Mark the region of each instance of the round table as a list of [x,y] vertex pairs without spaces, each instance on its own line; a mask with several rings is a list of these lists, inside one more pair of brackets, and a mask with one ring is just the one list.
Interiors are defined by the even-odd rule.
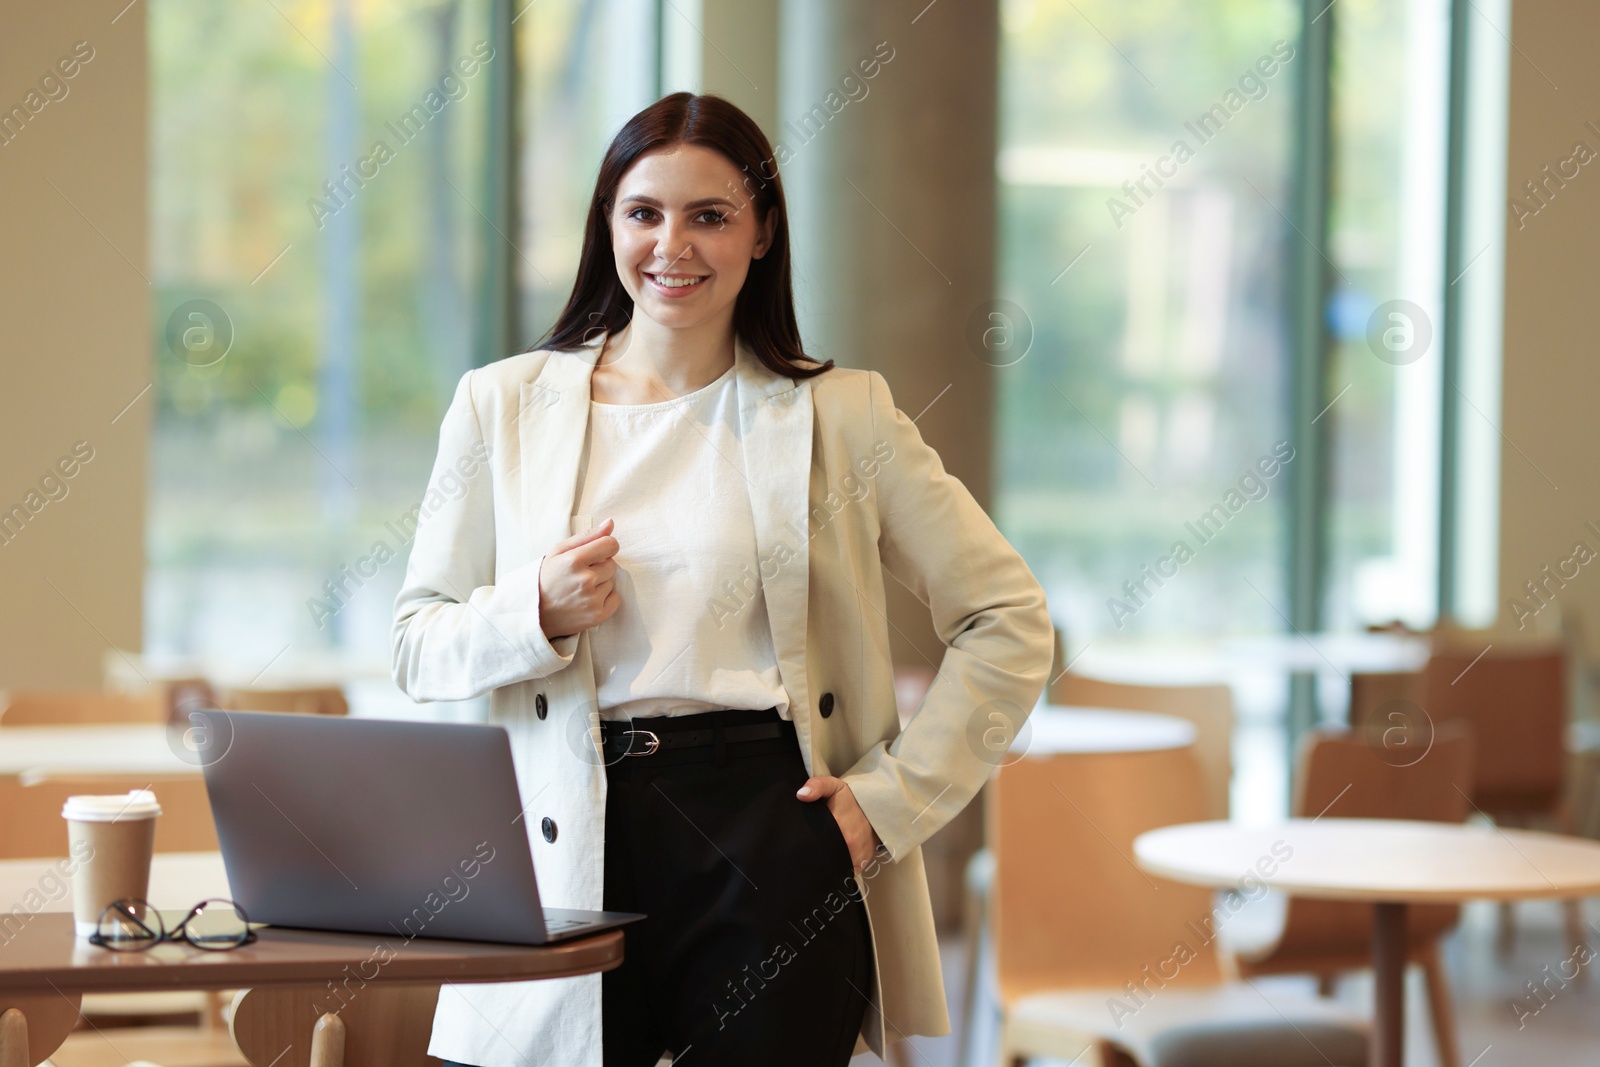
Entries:
[[1369,633],[1333,633],[1313,632],[1305,634],[1277,634],[1235,639],[1225,642],[1220,649],[1221,657],[1241,666],[1269,667],[1285,671],[1319,673],[1327,671],[1343,674],[1358,672],[1407,672],[1420,670],[1427,660],[1430,648],[1429,638],[1413,634]]
[[1042,704],[1033,711],[1026,721],[1027,734],[1013,747],[1024,755],[1156,751],[1183,747],[1196,743],[1196,727],[1186,720],[1170,715],[1114,709]]
[[1241,888],[1247,878],[1283,892],[1310,898],[1373,903],[1374,1016],[1369,1067],[1398,1067],[1403,1061],[1403,978],[1406,961],[1406,914],[1410,904],[1455,903],[1479,899],[1502,901],[1541,898],[1570,899],[1600,894],[1600,842],[1538,832],[1427,822],[1327,818],[1289,820],[1262,828],[1224,822],[1189,823],[1145,832],[1134,841],[1135,860],[1146,871],[1181,882],[1217,888]]
[[146,774],[199,774],[199,756],[183,747],[183,734],[155,724],[87,724],[60,726],[18,726],[0,729],[0,775],[18,775],[31,771]]

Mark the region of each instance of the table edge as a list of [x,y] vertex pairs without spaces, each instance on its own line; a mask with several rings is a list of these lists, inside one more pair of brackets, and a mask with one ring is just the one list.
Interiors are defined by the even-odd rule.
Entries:
[[[208,958],[204,963],[118,968],[67,965],[7,971],[0,954],[0,998],[53,994],[80,995],[110,993],[319,986],[347,976],[348,960],[314,960],[271,963],[244,961],[235,964]],[[374,977],[357,976],[360,981],[401,985],[478,984],[547,980],[599,973],[617,968],[623,961],[623,930],[615,929],[547,946],[526,946],[534,955],[499,955],[479,958],[504,967],[491,973],[438,967],[429,957],[407,959],[402,952],[380,967]],[[542,960],[543,967],[505,966],[519,960]],[[267,967],[265,975],[250,975],[249,969]],[[560,962],[551,967],[552,956]]]
[[[1559,885],[1545,878],[1545,884],[1514,888],[1465,890],[1417,888],[1396,891],[1392,888],[1376,889],[1295,882],[1276,873],[1268,877],[1253,869],[1226,876],[1197,872],[1151,859],[1140,846],[1141,839],[1183,828],[1237,826],[1240,830],[1262,832],[1287,831],[1319,821],[1315,819],[1294,818],[1259,827],[1245,827],[1227,820],[1207,820],[1152,828],[1136,835],[1132,847],[1134,865],[1145,872],[1179,883],[1221,890],[1239,888],[1246,877],[1255,878],[1264,888],[1308,899],[1364,903],[1459,904],[1475,901],[1562,900],[1600,896],[1600,874],[1593,882]],[[1476,832],[1547,837],[1600,848],[1600,841],[1570,835],[1518,828],[1479,828],[1467,823],[1435,823],[1425,820],[1363,819],[1329,819],[1331,823],[1370,823],[1470,829]]]

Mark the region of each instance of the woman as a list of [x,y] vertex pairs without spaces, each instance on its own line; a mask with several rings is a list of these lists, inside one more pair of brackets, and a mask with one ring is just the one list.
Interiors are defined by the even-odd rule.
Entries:
[[[996,723],[1014,731],[1041,692],[1054,646],[1043,594],[1028,568],[892,401],[883,376],[805,357],[792,304],[786,206],[768,142],[748,116],[718,97],[673,93],[633,117],[613,139],[599,171],[572,297],[538,349],[465,374],[442,423],[439,450],[395,616],[394,679],[415,700],[457,700],[491,691],[491,718],[510,732],[543,902],[552,907],[641,911],[650,917],[625,928],[625,961],[616,971],[561,980],[444,987],[429,1053],[472,1067],[651,1067],[665,1050],[683,1064],[836,1065],[912,1033],[949,1032],[920,844],[970,801],[993,767]],[[919,712],[902,732],[896,712],[883,579],[887,569],[927,603],[947,651]]]

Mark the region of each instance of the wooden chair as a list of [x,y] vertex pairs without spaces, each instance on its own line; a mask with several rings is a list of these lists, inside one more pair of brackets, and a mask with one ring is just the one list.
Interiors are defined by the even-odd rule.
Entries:
[[1326,1067],[1327,1063],[1364,1067],[1368,1040],[1366,1023],[1314,998],[1269,1002],[1259,990],[1229,979],[1216,937],[1225,920],[1209,890],[1157,879],[1134,864],[1132,840],[1145,830],[1201,819],[1209,808],[1202,768],[1191,748],[1137,753],[1030,756],[1001,768],[990,785],[989,842],[995,865],[990,906],[1001,1017],[1001,1064],[1016,1067],[1037,1056],[1072,1061],[1093,1047],[1107,1064],[1202,1067]]
[[[1527,827],[1537,822],[1550,823],[1560,832],[1572,832],[1572,812],[1566,796],[1568,704],[1567,652],[1558,640],[1497,639],[1495,635],[1446,631],[1439,636],[1423,672],[1422,705],[1435,726],[1457,720],[1469,725],[1473,736],[1472,809],[1501,825]],[[1586,942],[1579,900],[1566,901],[1568,943]],[[1500,905],[1499,946],[1503,953],[1512,950],[1515,932],[1512,904]]]
[[427,985],[369,984],[336,997],[326,986],[244,990],[234,997],[229,1027],[237,1046],[251,1067],[436,1067],[441,1061],[426,1055],[440,986],[436,983]]
[[183,773],[159,775],[37,773],[24,776],[0,776],[0,810],[7,814],[0,822],[0,859],[52,857],[69,855],[67,828],[61,813],[66,797],[79,794],[110,795],[146,788],[153,789],[163,809],[156,826],[155,851],[165,852],[217,851],[219,846],[202,775]]
[[1423,704],[1422,672],[1411,672],[1353,672],[1350,676],[1350,695],[1347,721],[1351,730],[1388,729],[1398,724],[1391,716],[1411,712]]
[[349,714],[349,704],[341,687],[334,686],[304,688],[274,689],[243,687],[220,687],[217,692],[219,707],[225,710],[242,711],[265,711],[344,716]]
[[247,1067],[247,1062],[224,1027],[219,1026],[212,1030],[190,1026],[170,1026],[164,1025],[108,1027],[97,1021],[92,1025],[72,1032],[50,1058],[49,1064],[55,1067]]
[[1185,719],[1197,728],[1196,748],[1205,779],[1207,803],[1201,818],[1222,819],[1229,817],[1232,774],[1232,748],[1235,717],[1231,688],[1224,684],[1190,685],[1140,685],[1108,681],[1066,671],[1050,686],[1050,703],[1161,713]]
[[105,724],[161,724],[167,721],[168,713],[164,702],[155,694],[134,695],[94,690],[8,690],[0,710],[0,727]]
[[1435,649],[1423,670],[1421,703],[1436,724],[1458,720],[1471,724],[1475,743],[1472,804],[1492,818],[1514,822],[1542,816],[1558,816],[1564,789],[1566,721],[1566,654],[1561,648],[1502,651],[1492,646]]
[[1569,720],[1568,807],[1573,832],[1590,838],[1600,838],[1600,721],[1596,698],[1600,685],[1600,663],[1595,654],[1595,637],[1581,610],[1567,601],[1558,604],[1560,638],[1568,653],[1570,712]]
[[153,664],[137,651],[109,648],[103,653],[102,668],[104,686],[108,691],[161,700],[168,711],[166,721],[188,726],[188,712],[201,708],[214,708],[218,707],[214,685],[201,672],[200,662],[187,663],[184,670],[175,670],[172,664]]
[[[1313,732],[1302,742],[1293,808],[1295,817],[1384,818],[1461,822],[1470,814],[1471,737],[1461,724],[1440,727],[1428,748],[1389,745],[1383,732]],[[1331,994],[1334,979],[1340,972],[1371,968],[1372,905],[1290,897],[1281,933],[1274,944],[1242,950],[1236,963],[1242,976],[1290,973],[1314,973],[1324,994]],[[1461,1067],[1450,987],[1441,959],[1440,940],[1460,922],[1459,905],[1413,906],[1408,919],[1409,959],[1424,969],[1440,1067]]]

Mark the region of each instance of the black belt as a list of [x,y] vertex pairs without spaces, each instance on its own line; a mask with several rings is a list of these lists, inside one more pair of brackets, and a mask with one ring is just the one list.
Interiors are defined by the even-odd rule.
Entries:
[[624,757],[650,756],[658,752],[675,751],[715,745],[720,740],[723,745],[745,742],[762,741],[793,736],[795,727],[792,721],[785,720],[738,725],[719,726],[714,724],[704,728],[670,728],[661,721],[669,717],[654,716],[642,719],[601,721],[601,747],[607,762]]

